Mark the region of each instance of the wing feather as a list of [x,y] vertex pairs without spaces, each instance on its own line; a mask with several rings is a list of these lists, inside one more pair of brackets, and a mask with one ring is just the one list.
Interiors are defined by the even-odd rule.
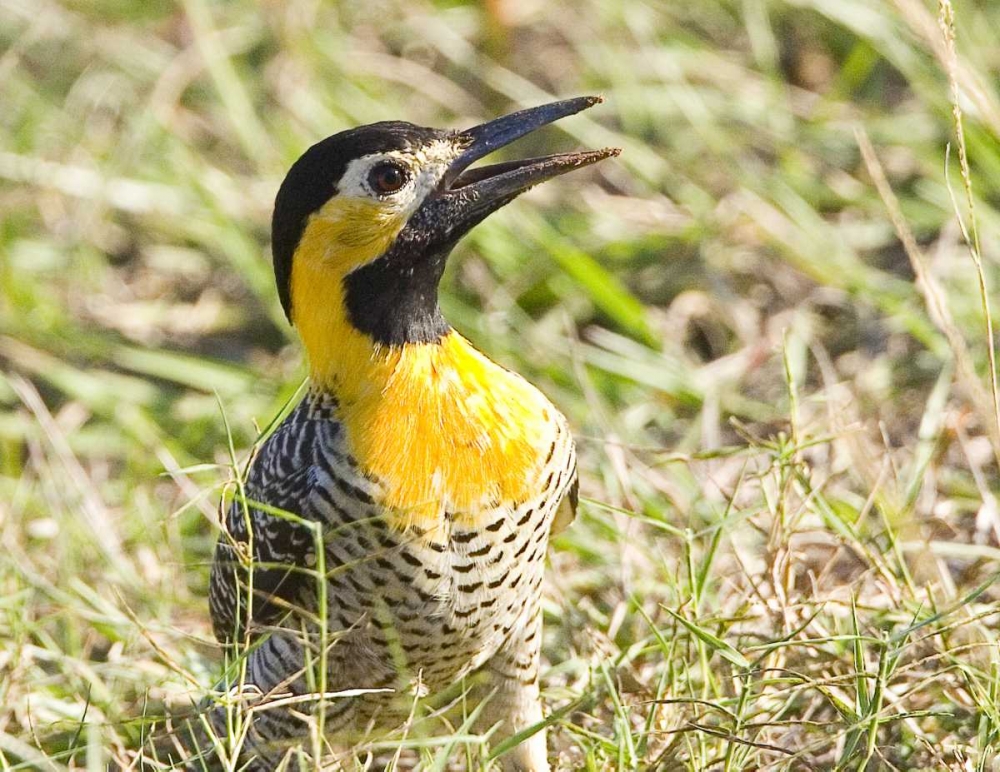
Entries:
[[[320,460],[318,444],[322,431],[321,421],[303,419],[298,409],[267,439],[253,463],[244,486],[246,501],[233,500],[226,513],[224,530],[217,543],[210,579],[210,609],[216,637],[224,643],[242,636],[248,618],[254,626],[274,624],[292,608],[309,610],[314,593],[315,579],[307,571],[315,562],[315,531],[298,520],[320,521],[316,492]],[[253,505],[264,505],[266,510]]]

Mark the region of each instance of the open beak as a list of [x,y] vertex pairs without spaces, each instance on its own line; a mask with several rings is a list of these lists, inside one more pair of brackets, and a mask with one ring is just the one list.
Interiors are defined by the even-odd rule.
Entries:
[[[503,186],[511,189],[524,183],[531,185],[575,168],[618,154],[618,149],[607,149],[586,153],[573,153],[498,164],[463,173],[474,162],[547,124],[589,108],[604,101],[599,95],[565,100],[519,111],[460,132],[459,137],[468,143],[467,149],[452,162],[442,182],[447,187],[453,189],[494,177],[501,177],[511,181]],[[512,172],[521,172],[512,179]],[[520,187],[518,192],[526,188]]]
[[606,148],[594,151],[566,153],[469,168],[474,162],[547,124],[579,112],[603,101],[602,97],[592,96],[565,100],[522,110],[457,133],[457,139],[465,145],[464,151],[450,164],[435,193],[428,197],[421,209],[427,210],[419,220],[437,225],[437,240],[455,241],[487,216],[535,185],[562,174],[619,154],[620,148]]

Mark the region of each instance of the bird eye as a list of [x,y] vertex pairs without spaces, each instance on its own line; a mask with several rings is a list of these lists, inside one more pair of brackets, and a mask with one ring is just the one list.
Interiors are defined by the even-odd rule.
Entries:
[[397,164],[391,163],[380,163],[369,172],[368,182],[372,190],[378,194],[390,194],[398,191],[405,185],[409,178],[409,172]]

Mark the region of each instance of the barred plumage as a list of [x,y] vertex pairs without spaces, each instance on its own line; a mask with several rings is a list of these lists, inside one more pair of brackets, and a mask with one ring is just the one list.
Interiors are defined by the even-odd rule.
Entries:
[[[503,503],[476,516],[484,524],[477,528],[456,527],[454,516],[445,519],[440,529],[425,531],[417,526],[395,531],[376,502],[379,484],[363,476],[349,453],[336,414],[336,402],[328,395],[311,391],[262,446],[245,484],[246,510],[238,500],[230,507],[212,571],[210,604],[217,637],[228,642],[241,636],[246,617],[255,628],[280,622],[288,632],[274,633],[250,655],[246,685],[268,692],[306,694],[310,689],[301,647],[317,644],[315,627],[302,619],[317,616],[316,552],[312,530],[273,511],[282,510],[325,526],[329,635],[337,640],[328,653],[327,690],[402,688],[403,700],[377,694],[333,700],[325,718],[325,730],[349,741],[351,733],[361,733],[377,713],[385,727],[401,717],[390,710],[393,701],[405,710],[418,676],[424,692],[433,692],[485,665],[537,696],[539,592],[549,534],[557,507],[576,487],[574,442],[554,408],[536,495],[522,502]],[[307,735],[300,721],[289,711],[263,711],[243,751],[258,755],[260,769],[270,769],[284,750],[282,741]],[[254,547],[253,596],[237,548],[249,542]],[[495,723],[496,710],[486,710],[483,729]],[[254,507],[251,502],[268,505],[268,512]]]

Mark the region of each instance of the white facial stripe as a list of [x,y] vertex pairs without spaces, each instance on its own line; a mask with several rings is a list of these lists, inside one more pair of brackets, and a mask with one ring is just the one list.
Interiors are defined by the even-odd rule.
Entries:
[[[438,140],[426,146],[410,151],[394,151],[363,156],[350,162],[341,178],[337,183],[338,195],[342,197],[376,199],[395,209],[408,215],[417,209],[422,201],[437,185],[450,163],[462,151],[449,142]],[[369,187],[368,178],[372,168],[388,160],[392,160],[410,170],[410,179],[395,193],[378,195]]]

